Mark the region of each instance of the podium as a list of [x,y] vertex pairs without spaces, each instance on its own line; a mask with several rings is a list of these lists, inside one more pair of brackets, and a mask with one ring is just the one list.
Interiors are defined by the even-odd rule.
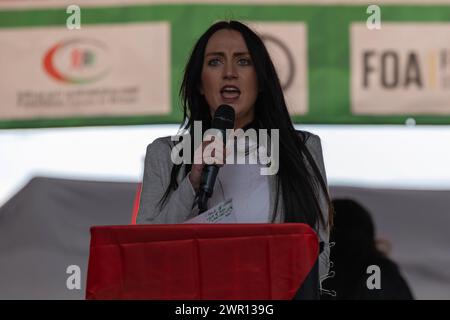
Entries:
[[110,226],[96,226],[91,228],[91,238],[86,291],[86,299],[146,299],[169,300],[268,300],[317,299],[319,284],[317,266],[319,244],[317,235],[308,225],[296,223],[284,223],[282,224],[189,224]]

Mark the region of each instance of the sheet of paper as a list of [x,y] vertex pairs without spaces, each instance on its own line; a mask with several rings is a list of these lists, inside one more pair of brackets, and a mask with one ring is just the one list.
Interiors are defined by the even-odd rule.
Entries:
[[230,199],[220,203],[214,207],[199,215],[191,219],[184,222],[185,223],[236,223],[237,221],[236,217],[233,210],[233,206],[232,199]]

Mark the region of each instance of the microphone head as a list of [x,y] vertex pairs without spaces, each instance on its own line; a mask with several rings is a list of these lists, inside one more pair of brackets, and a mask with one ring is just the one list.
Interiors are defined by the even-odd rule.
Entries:
[[233,129],[234,127],[235,117],[235,113],[234,109],[230,106],[225,104],[219,106],[214,115],[214,119],[212,121],[212,128],[218,129],[220,130]]

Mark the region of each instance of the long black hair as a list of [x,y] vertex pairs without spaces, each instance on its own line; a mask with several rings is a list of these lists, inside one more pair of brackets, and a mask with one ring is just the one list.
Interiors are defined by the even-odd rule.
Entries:
[[[285,222],[298,222],[307,223],[315,229],[318,221],[324,224],[324,220],[319,203],[320,188],[325,195],[328,205],[329,224],[332,220],[332,209],[325,181],[305,144],[306,136],[297,132],[292,124],[284,98],[283,92],[274,66],[265,45],[258,35],[245,25],[236,21],[221,21],[212,25],[199,39],[193,49],[185,69],[184,76],[180,90],[183,108],[183,121],[181,129],[189,131],[193,137],[194,121],[202,121],[203,131],[211,127],[210,109],[204,97],[199,90],[205,50],[209,39],[216,32],[222,29],[234,30],[239,32],[243,37],[250,53],[257,76],[259,94],[255,103],[255,120],[262,129],[278,129],[280,142],[279,169],[277,175],[277,199],[280,186],[284,205]],[[176,189],[178,185],[176,179],[182,165],[175,165],[172,169],[170,183],[161,201],[161,205],[164,203],[171,191]],[[187,175],[191,168],[190,164],[186,166],[185,174]],[[312,169],[312,174],[307,168],[309,163]]]

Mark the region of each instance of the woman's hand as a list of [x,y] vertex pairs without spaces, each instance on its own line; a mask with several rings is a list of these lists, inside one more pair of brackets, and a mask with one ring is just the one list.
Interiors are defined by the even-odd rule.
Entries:
[[225,158],[228,154],[222,141],[212,141],[203,141],[201,145],[195,150],[194,155],[194,163],[192,164],[191,171],[189,175],[189,179],[195,191],[197,192],[200,186],[201,178],[203,169],[206,163],[208,165],[213,164],[217,166],[222,167],[225,162]]

